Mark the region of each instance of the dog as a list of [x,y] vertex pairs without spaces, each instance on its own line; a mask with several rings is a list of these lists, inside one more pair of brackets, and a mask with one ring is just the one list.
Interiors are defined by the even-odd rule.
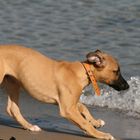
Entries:
[[84,104],[80,103],[79,99],[83,89],[84,88],[91,83],[90,76],[87,71],[83,64],[88,65],[94,76],[97,81],[104,83],[119,91],[121,90],[125,90],[129,88],[128,84],[121,75],[119,65],[116,59],[110,55],[106,53],[99,50],[92,52],[88,53],[84,62],[80,62],[78,61],[72,62],[56,60],[51,59],[34,50],[33,49],[18,45],[0,45],[0,84],[2,84],[8,96],[7,113],[12,117],[25,129],[32,131],[38,131],[42,130],[36,125],[31,125],[22,115],[20,111],[18,103],[19,95],[21,89],[25,89],[31,96],[40,101],[47,103],[58,104],[60,111],[60,115],[65,118],[73,122],[89,135],[89,136],[107,140],[114,140],[113,135],[99,131],[96,128],[103,126],[106,123],[102,120],[96,120],[90,113]]

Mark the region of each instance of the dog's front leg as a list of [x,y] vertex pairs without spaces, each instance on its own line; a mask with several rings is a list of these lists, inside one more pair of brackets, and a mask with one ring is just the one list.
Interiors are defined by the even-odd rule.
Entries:
[[90,113],[85,105],[79,102],[78,104],[78,108],[80,112],[84,117],[84,118],[90,122],[93,126],[97,128],[101,127],[105,125],[105,122],[103,120],[99,119],[98,120],[94,119],[94,118]]
[[79,110],[78,103],[77,104],[75,98],[76,98],[74,94],[67,92],[69,93],[65,93],[60,95],[58,103],[59,103],[60,111],[61,116],[62,116],[70,120],[80,127],[82,130],[86,131],[86,133],[90,136],[102,139],[108,140],[112,140],[114,139],[110,134],[106,133],[104,133],[95,129],[91,123],[82,116]]

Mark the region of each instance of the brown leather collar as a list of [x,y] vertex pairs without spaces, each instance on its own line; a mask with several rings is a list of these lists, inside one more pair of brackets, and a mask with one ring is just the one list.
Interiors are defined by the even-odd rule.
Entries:
[[93,70],[92,70],[90,65],[87,63],[82,63],[82,64],[84,67],[89,77],[91,82],[92,82],[93,87],[95,91],[95,93],[98,97],[99,96],[101,95],[100,90],[97,83],[96,78],[95,78]]

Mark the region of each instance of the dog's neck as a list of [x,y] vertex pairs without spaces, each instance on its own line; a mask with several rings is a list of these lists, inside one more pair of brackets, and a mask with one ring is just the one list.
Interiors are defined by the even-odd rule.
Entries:
[[[57,61],[57,63],[56,64],[59,65],[59,66],[63,64],[63,66],[66,66],[65,68],[68,70],[67,68],[69,67],[69,70],[75,73],[75,75],[76,77],[75,77],[77,82],[77,81],[79,86],[79,85],[82,91],[87,86],[93,81],[92,79],[93,78],[92,76],[94,76],[95,77],[94,80],[95,82],[94,82],[95,84],[92,85],[97,85],[97,83],[96,83],[96,72],[95,72],[95,68],[94,67],[86,62],[79,62],[79,61],[76,61],[76,62],[66,62],[66,61],[59,61],[59,62]],[[84,67],[84,65],[83,65],[84,63],[87,64],[90,67],[90,71],[92,71],[92,76],[87,72],[87,69]],[[96,93],[99,93],[97,91],[98,90],[98,86],[93,86],[95,90]],[[92,78],[89,77],[91,76]],[[97,90],[96,89],[97,88]],[[65,65],[64,65],[65,64]],[[94,72],[93,71],[94,71]]]
[[89,83],[92,83],[92,85],[94,89],[97,96],[100,96],[100,90],[97,83],[96,79],[94,75],[94,67],[89,64],[85,62],[81,63],[85,69],[87,76],[89,80]]

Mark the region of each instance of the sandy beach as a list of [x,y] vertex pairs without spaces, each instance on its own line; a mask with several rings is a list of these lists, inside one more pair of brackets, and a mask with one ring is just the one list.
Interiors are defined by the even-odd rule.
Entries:
[[[51,114],[52,116],[50,117],[46,115],[47,122],[43,121],[41,123],[41,117],[40,119],[40,123],[36,123],[43,129],[41,132],[36,133],[30,132],[21,128],[13,119],[9,118],[4,118],[4,116],[0,118],[0,140],[47,140],[56,140],[60,139],[67,140],[97,140],[94,138],[90,138],[84,135],[84,133],[78,128],[70,122],[66,120],[65,120],[58,115],[56,111],[58,107],[51,105],[46,105],[48,106],[47,110],[48,109],[52,110]],[[133,118],[127,117],[122,114],[121,113],[114,110],[111,110],[103,108],[98,108],[92,109],[94,108],[89,108],[92,114],[94,112],[96,118],[101,118],[105,120],[106,124],[104,127],[99,130],[101,130],[105,132],[109,132],[118,140],[139,140],[140,138],[140,132],[139,134],[140,126],[140,120],[137,120]],[[35,122],[36,118],[31,118],[34,120],[34,124]],[[52,118],[54,117],[55,119]]]
[[81,136],[69,134],[56,132],[43,131],[36,133],[31,132],[18,128],[9,127],[9,126],[0,125],[0,140],[26,140],[24,139],[29,140],[98,140],[94,138],[90,138],[85,136]]
[[88,140],[86,139],[91,140],[89,139],[95,140],[91,138],[88,138],[80,136],[72,135],[63,133],[51,132],[42,131],[37,133],[33,133],[28,131],[26,131],[22,129],[16,128],[0,125],[0,140],[56,140],[60,139],[61,140],[61,139],[66,140],[64,139],[71,140]]

